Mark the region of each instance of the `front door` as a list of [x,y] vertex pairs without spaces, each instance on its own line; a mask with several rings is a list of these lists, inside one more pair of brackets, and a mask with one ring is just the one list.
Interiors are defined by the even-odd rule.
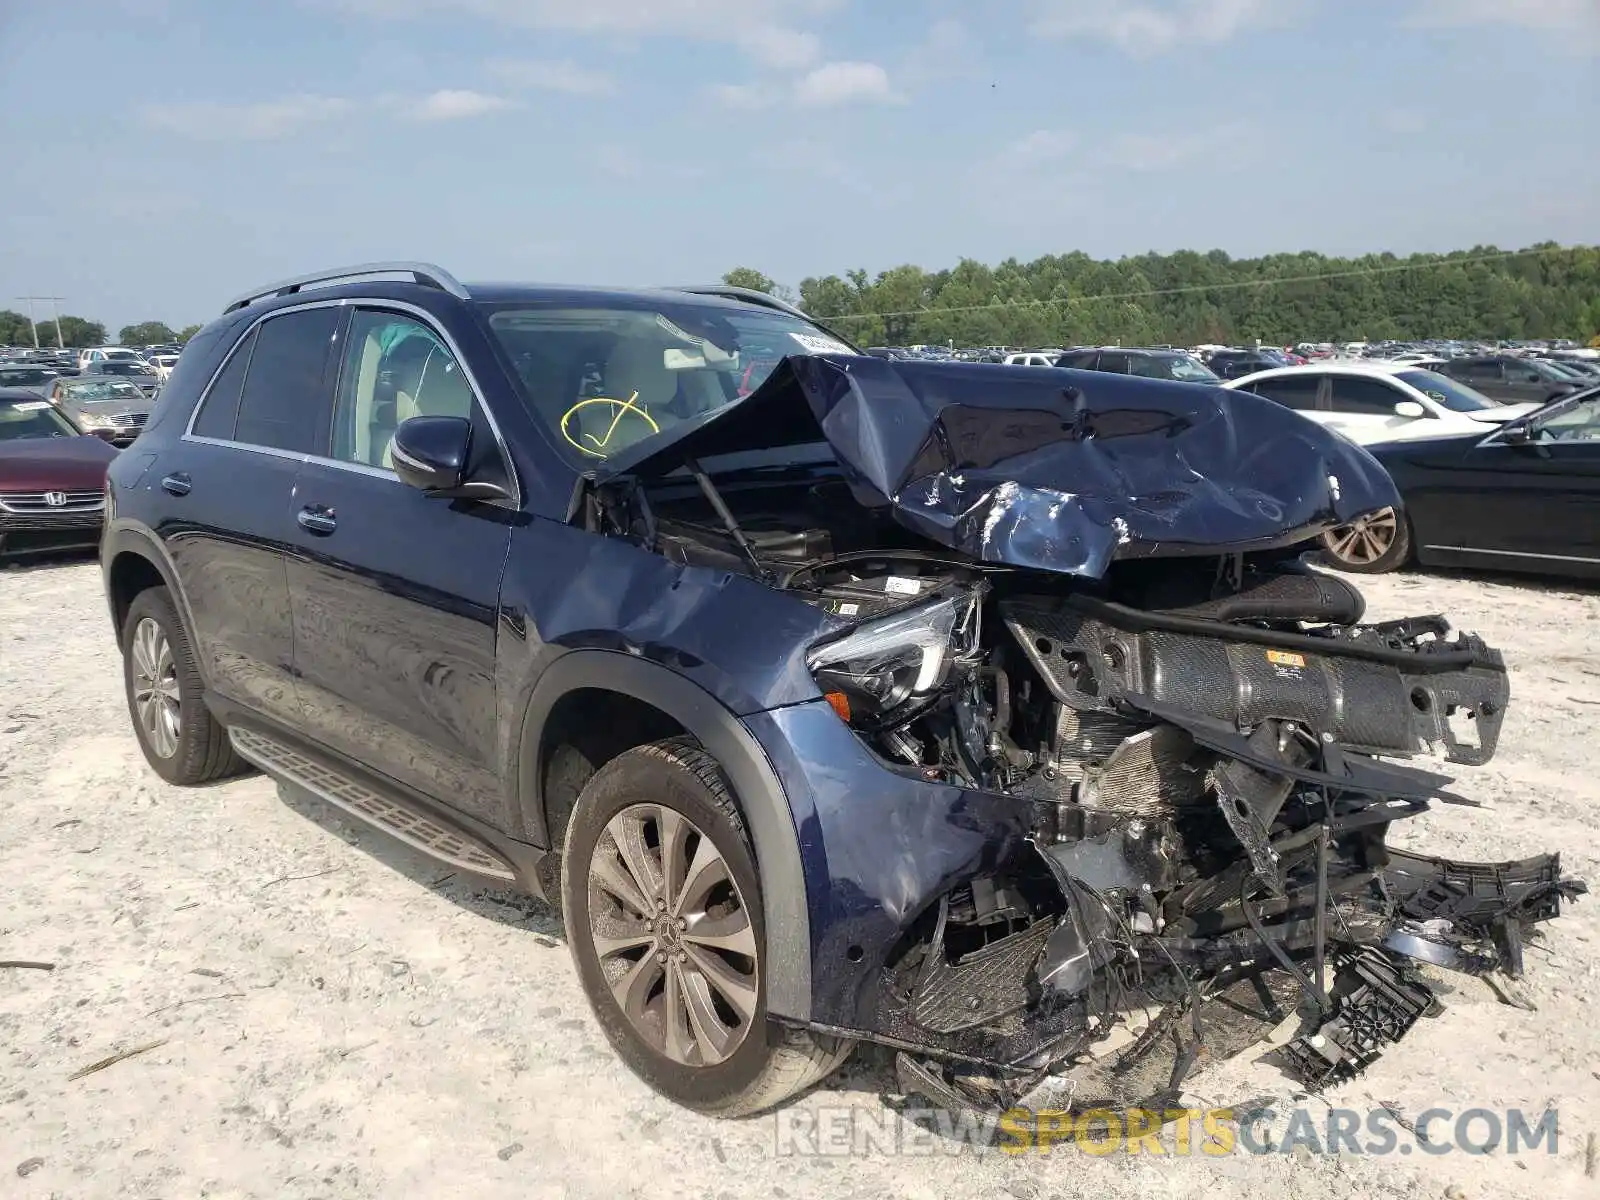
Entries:
[[1379,377],[1337,374],[1330,375],[1327,424],[1359,444],[1371,444],[1383,441],[1412,426],[1416,421],[1430,419],[1399,416],[1395,410],[1396,404],[1414,398]]
[[416,415],[460,415],[474,419],[474,457],[500,454],[479,404],[441,336],[417,317],[375,308],[359,308],[351,313],[332,417],[327,457],[307,461],[296,483],[296,533],[287,568],[294,626],[296,675],[310,737],[421,794],[498,825],[504,823],[504,798],[499,784],[495,661],[500,581],[515,513],[490,504],[430,498],[401,482],[390,467],[390,438],[399,422]]

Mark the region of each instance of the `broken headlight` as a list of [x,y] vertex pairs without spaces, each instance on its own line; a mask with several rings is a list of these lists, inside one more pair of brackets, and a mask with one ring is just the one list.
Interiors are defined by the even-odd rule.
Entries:
[[864,623],[843,637],[813,648],[806,659],[816,682],[833,707],[844,720],[877,723],[888,716],[936,695],[949,677],[952,664],[976,642],[977,596],[960,594]]

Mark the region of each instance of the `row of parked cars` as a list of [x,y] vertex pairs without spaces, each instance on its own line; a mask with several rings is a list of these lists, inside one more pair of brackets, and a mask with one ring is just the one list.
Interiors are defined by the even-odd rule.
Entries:
[[98,544],[104,514],[104,478],[109,463],[138,437],[150,418],[158,391],[178,359],[178,347],[96,347],[74,352],[13,351],[0,358],[0,558],[45,550],[85,548]]

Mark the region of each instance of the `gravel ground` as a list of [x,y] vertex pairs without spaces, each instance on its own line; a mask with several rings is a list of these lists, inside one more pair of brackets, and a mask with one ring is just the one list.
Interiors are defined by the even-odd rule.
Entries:
[[[552,914],[531,900],[471,885],[257,776],[198,791],[167,788],[144,765],[129,728],[96,565],[70,561],[0,570],[0,879],[0,959],[53,962],[54,971],[0,966],[0,1195],[30,1197],[745,1196],[1194,1196],[1220,1195],[1541,1197],[1600,1194],[1585,1170],[1585,1137],[1600,1130],[1600,1062],[1595,1059],[1600,899],[1577,903],[1528,953],[1527,1010],[1506,1004],[1482,981],[1449,976],[1444,1015],[1421,1024],[1359,1081],[1327,1096],[1331,1104],[1368,1110],[1381,1099],[1413,1117],[1431,1106],[1560,1112],[1559,1153],[1478,1156],[1393,1153],[1196,1156],[958,1153],[939,1138],[846,1158],[781,1154],[775,1118],[713,1122],[659,1100],[617,1063],[591,1020]],[[1412,574],[1367,583],[1374,616],[1441,611],[1507,649],[1515,693],[1498,758],[1460,781],[1484,809],[1440,808],[1397,832],[1396,842],[1455,857],[1497,859],[1559,848],[1571,873],[1600,882],[1595,812],[1600,744],[1592,735],[1600,694],[1600,595],[1545,585]],[[883,1054],[861,1052],[842,1075],[786,1110],[789,1127],[840,1106],[881,1124],[892,1079]],[[1216,1104],[1262,1095],[1292,1107],[1294,1087],[1271,1066],[1234,1059],[1196,1075],[1190,1092]],[[109,1056],[142,1052],[74,1079]]]

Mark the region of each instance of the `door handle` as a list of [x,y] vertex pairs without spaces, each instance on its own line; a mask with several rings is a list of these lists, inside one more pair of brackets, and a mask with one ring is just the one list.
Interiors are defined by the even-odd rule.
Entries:
[[325,506],[315,505],[302,508],[297,514],[297,521],[301,527],[316,535],[327,536],[335,531],[337,524],[334,512]]
[[190,493],[192,486],[191,477],[185,472],[175,472],[164,477],[159,485],[172,496],[184,496]]

